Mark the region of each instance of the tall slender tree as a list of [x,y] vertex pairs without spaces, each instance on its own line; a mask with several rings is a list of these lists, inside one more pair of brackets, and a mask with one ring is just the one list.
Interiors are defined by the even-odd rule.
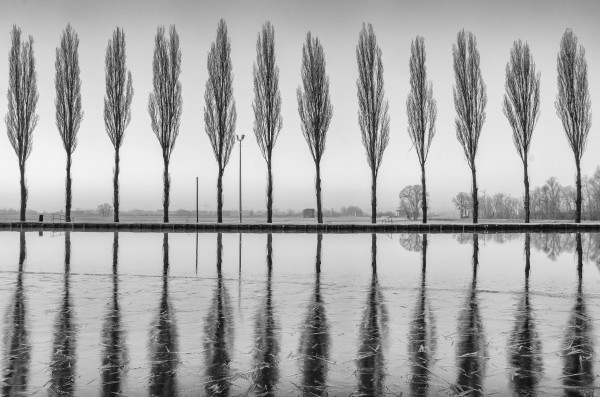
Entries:
[[329,77],[326,72],[326,63],[323,48],[318,38],[312,36],[311,32],[308,32],[303,46],[301,74],[302,78],[302,87],[297,88],[298,109],[301,121],[301,128],[315,164],[316,172],[315,184],[317,204],[317,223],[323,223],[321,188],[320,165],[321,159],[324,152],[329,125],[333,114],[333,107],[330,102],[329,91]]
[[371,170],[371,177],[372,181],[371,188],[371,222],[376,224],[377,208],[377,177],[385,149],[389,141],[389,127],[390,121],[388,113],[389,104],[385,97],[383,73],[382,52],[377,43],[376,36],[371,24],[363,24],[356,51],[359,75],[357,82],[357,90],[359,106],[358,118],[362,136],[362,143],[366,150],[367,160]]
[[170,184],[169,163],[179,130],[183,102],[182,97],[182,87],[179,78],[181,71],[181,51],[179,47],[179,37],[174,25],[171,25],[169,33],[169,40],[165,36],[165,26],[158,27],[155,39],[155,45],[153,61],[153,90],[149,95],[148,108],[151,120],[151,126],[161,146],[164,166],[163,179],[164,184],[163,201],[163,223],[169,223]]
[[[418,36],[411,42],[411,55],[409,63],[410,75],[410,91],[407,100],[408,132],[416,151],[421,168],[421,175],[422,197],[427,197],[426,190],[426,184],[425,165],[432,140],[435,134],[435,123],[437,115],[437,109],[436,102],[433,96],[432,83],[427,79],[425,46],[423,37]],[[422,208],[422,222],[427,224],[427,200],[421,200]]]
[[72,183],[71,174],[72,155],[77,145],[77,136],[84,113],[82,109],[81,92],[81,82],[78,55],[79,38],[69,23],[61,36],[60,46],[56,50],[56,57],[55,66],[56,72],[55,79],[56,97],[55,101],[56,111],[56,124],[60,134],[67,157],[66,172],[66,191],[65,220],[70,223],[71,219],[72,193],[71,188]]
[[217,192],[217,222],[222,224],[223,193],[222,180],[225,169],[235,142],[235,130],[237,116],[235,102],[233,95],[233,78],[231,56],[231,46],[226,23],[222,18],[218,23],[216,41],[212,43],[207,59],[208,77],[206,84],[204,116],[205,124],[205,130],[210,140],[218,167]]
[[512,127],[514,144],[523,163],[524,173],[524,185],[525,189],[524,206],[525,224],[530,222],[530,197],[528,171],[528,155],[533,131],[539,117],[540,105],[540,72],[536,71],[536,67],[528,45],[519,40],[514,42],[510,54],[510,59],[506,67],[506,92],[504,96],[503,111]]
[[5,118],[8,138],[18,158],[20,177],[20,191],[21,195],[20,210],[20,221],[25,221],[28,193],[25,176],[26,168],[26,162],[31,152],[33,143],[33,132],[39,118],[36,112],[37,101],[39,97],[37,89],[37,75],[35,67],[35,58],[33,48],[33,39],[30,35],[27,41],[21,40],[21,29],[14,24],[11,33],[11,48],[9,52],[9,79],[7,95],[8,105],[8,111]]
[[254,132],[262,154],[267,164],[267,224],[272,222],[273,191],[272,168],[272,152],[282,126],[281,105],[281,95],[279,89],[279,69],[276,64],[275,49],[275,36],[274,29],[270,22],[266,22],[258,36],[256,45],[257,55],[257,60],[253,67],[254,85],[254,91],[255,97],[252,105],[255,117],[254,126]]
[[127,70],[126,63],[126,48],[125,35],[122,29],[118,27],[113,33],[112,39],[108,42],[105,59],[105,70],[106,94],[104,100],[104,119],[106,130],[115,150],[115,160],[113,184],[113,196],[114,222],[119,222],[119,185],[120,149],[123,142],[126,127],[128,126],[131,119],[131,105],[133,92],[131,72]]
[[481,75],[480,64],[480,58],[475,35],[462,29],[457,36],[457,44],[453,46],[453,64],[456,81],[453,90],[454,102],[457,114],[455,125],[457,137],[463,148],[472,176],[473,223],[478,223],[478,198],[475,160],[477,152],[479,139],[486,116],[485,109],[487,102],[486,86]]
[[581,220],[582,203],[581,194],[582,189],[580,163],[586,147],[589,131],[591,127],[591,102],[588,85],[587,64],[584,47],[578,44],[578,40],[571,29],[566,29],[561,41],[559,53],[557,57],[558,85],[558,92],[555,104],[557,114],[561,120],[568,140],[574,155],[576,168],[576,209],[575,222],[580,224]]

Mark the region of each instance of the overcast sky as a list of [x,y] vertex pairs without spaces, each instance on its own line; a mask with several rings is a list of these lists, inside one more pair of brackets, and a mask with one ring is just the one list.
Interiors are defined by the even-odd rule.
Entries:
[[[505,67],[513,41],[519,38],[528,41],[541,75],[541,115],[534,133],[529,165],[531,187],[543,184],[550,176],[556,176],[561,184],[574,184],[575,162],[553,105],[556,95],[556,60],[560,39],[566,28],[571,27],[586,50],[592,105],[600,104],[600,50],[596,42],[600,36],[600,2],[594,1],[377,1],[184,1],[112,0],[108,1],[4,0],[0,4],[0,54],[7,56],[0,64],[0,92],[6,93],[11,25],[18,24],[25,36],[32,35],[37,63],[40,120],[34,132],[34,147],[27,165],[30,209],[55,211],[64,208],[65,153],[55,124],[54,60],[62,29],[70,22],[80,38],[80,62],[84,116],[79,133],[79,144],[73,156],[73,208],[92,208],[104,202],[112,202],[112,177],[114,150],[105,131],[103,119],[104,59],[107,43],[116,26],[124,27],[127,43],[127,64],[133,76],[132,118],[121,152],[121,209],[160,209],[162,205],[162,163],[160,146],[150,127],[147,103],[152,84],[151,67],[155,32],[158,25],[176,24],[182,52],[183,109],[180,133],[171,159],[171,209],[195,208],[195,177],[199,176],[201,208],[216,209],[217,164],[204,129],[203,112],[207,54],[220,18],[226,19],[231,40],[235,98],[237,106],[237,133],[246,135],[243,145],[243,172],[244,208],[265,209],[266,167],[252,130],[252,65],[256,58],[256,36],[266,19],[274,24],[282,101],[283,127],[274,151],[274,207],[279,209],[315,207],[314,188],[314,164],[301,132],[295,91],[300,82],[301,48],[308,30],[319,37],[324,48],[334,111],[322,164],[323,205],[326,209],[352,205],[370,208],[370,174],[358,127],[356,85],[357,71],[355,51],[362,22],[372,22],[383,56],[386,93],[390,106],[391,127],[389,144],[379,173],[378,194],[379,210],[394,210],[398,204],[398,192],[406,185],[421,182],[417,157],[407,133],[406,100],[409,88],[408,64],[411,40],[418,34],[425,37],[428,73],[438,105],[437,133],[433,141],[427,165],[428,189],[434,211],[452,208],[451,198],[459,191],[470,191],[470,172],[454,130],[452,46],[460,29],[470,30],[477,36],[483,78],[487,85],[487,120],[482,130],[477,161],[479,191],[488,193],[505,192],[520,198],[523,193],[522,164],[515,149],[510,128],[501,108],[505,77]],[[19,208],[19,176],[17,158],[4,132],[0,138],[0,208]],[[238,208],[238,149],[236,145],[224,177],[224,209]],[[600,132],[594,123],[582,163],[582,174],[592,174],[600,161]],[[3,117],[8,107],[4,93],[0,97],[0,113]]]

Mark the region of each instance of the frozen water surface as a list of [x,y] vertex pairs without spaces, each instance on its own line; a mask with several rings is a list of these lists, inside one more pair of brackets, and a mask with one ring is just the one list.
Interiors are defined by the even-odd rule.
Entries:
[[43,233],[0,232],[1,375],[3,395],[122,395],[134,396],[315,395],[594,395],[600,386],[597,346],[600,326],[600,234],[531,234],[463,235],[277,234]]

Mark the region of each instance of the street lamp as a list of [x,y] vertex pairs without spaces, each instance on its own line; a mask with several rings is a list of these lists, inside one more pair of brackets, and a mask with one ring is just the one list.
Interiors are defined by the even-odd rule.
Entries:
[[242,223],[242,149],[242,142],[245,137],[245,135],[240,135],[242,136],[236,135],[236,138],[239,143],[239,197],[239,222]]

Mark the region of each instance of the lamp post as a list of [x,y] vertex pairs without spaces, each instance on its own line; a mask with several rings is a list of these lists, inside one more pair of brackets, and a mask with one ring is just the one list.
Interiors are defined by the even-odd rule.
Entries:
[[242,134],[241,136],[237,135],[236,134],[236,138],[239,143],[239,196],[239,222],[242,223],[242,142],[245,137],[246,136]]

